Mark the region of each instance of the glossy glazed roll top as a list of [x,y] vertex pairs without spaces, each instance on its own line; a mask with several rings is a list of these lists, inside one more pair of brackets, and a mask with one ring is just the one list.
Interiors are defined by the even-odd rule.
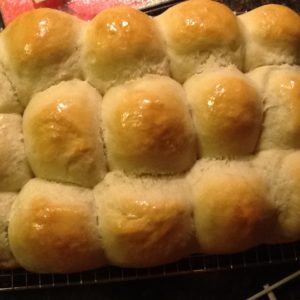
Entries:
[[183,82],[192,75],[210,68],[215,68],[234,64],[240,68],[242,68],[241,35],[236,17],[230,9],[224,5],[214,1],[200,0],[188,1],[176,5],[157,17],[157,21],[163,31],[167,44],[168,53],[170,61],[171,73],[174,79]]
[[103,149],[102,139],[100,130],[101,126],[100,118],[101,112],[101,96],[89,84],[76,80],[67,82],[63,82],[44,91],[36,94],[27,107],[25,111],[23,121],[25,150],[33,171],[36,176],[51,180],[74,183],[84,186],[91,187],[98,183],[104,176],[106,169],[106,164]]
[[196,137],[193,128],[191,117],[187,106],[185,93],[181,86],[176,82],[167,77],[157,76],[147,76],[143,78],[118,87],[112,88],[105,96],[103,100],[103,128],[108,160],[108,165],[111,170],[122,170],[142,174],[172,174],[185,171],[191,168],[196,160]]
[[83,64],[86,78],[103,93],[110,87],[124,82],[130,79],[136,78],[148,73],[161,74],[168,74],[168,68],[164,41],[161,34],[152,18],[137,10],[122,5],[121,7],[111,8],[104,11],[94,18],[89,24],[87,29],[83,47],[83,55],[84,59]]
[[1,58],[10,78],[15,86],[21,104],[26,106],[33,93],[44,89],[62,80],[75,77],[80,77],[79,58],[80,56],[79,51],[81,40],[81,33],[83,25],[82,21],[65,13],[50,9],[43,8],[28,12],[20,16],[6,28],[1,36]]

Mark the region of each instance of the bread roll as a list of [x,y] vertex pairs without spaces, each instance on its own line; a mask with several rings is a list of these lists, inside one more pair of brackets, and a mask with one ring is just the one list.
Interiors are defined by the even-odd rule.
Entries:
[[21,103],[26,106],[30,98],[33,93],[44,89],[60,81],[76,77],[80,77],[81,72],[79,66],[79,46],[81,42],[81,31],[84,22],[66,13],[46,8],[41,8],[24,13],[15,19],[3,32],[0,37],[0,49],[1,57],[8,72],[9,77],[15,86]]
[[300,239],[300,157],[300,151],[281,151],[272,150],[263,152],[263,157],[256,159],[260,163],[259,167],[263,167],[265,171],[265,176],[268,180],[270,192],[269,193],[269,197],[277,211],[277,223],[272,232],[267,238],[265,242],[270,243],[279,243],[296,241]]
[[249,12],[243,14],[238,17],[240,22],[246,46],[245,51],[245,72],[261,66],[269,65],[290,64],[300,64],[300,18],[298,14],[289,8],[283,5],[269,4],[257,8]]
[[173,78],[180,82],[184,82],[189,77],[206,69],[234,64],[239,67],[242,67],[242,62],[241,41],[240,32],[236,17],[231,10],[224,5],[214,1],[202,0],[196,1],[185,1],[170,8],[162,14],[157,17],[156,19],[161,28],[167,42],[167,50],[170,61],[171,74]]
[[85,36],[83,53],[84,57],[84,65],[85,75],[89,82],[90,82],[102,92],[106,91],[110,87],[124,82],[130,79],[137,78],[147,73],[164,74],[168,74],[168,67],[165,50],[165,44],[157,27],[152,18],[142,12],[132,8],[123,6],[106,9],[96,16],[90,23]]
[[193,118],[198,137],[198,141],[199,151],[202,156],[217,157],[232,157],[246,155],[254,152],[260,134],[262,121],[262,102],[256,90],[250,81],[242,73],[232,68],[211,72],[207,72],[192,76],[184,85],[188,100],[192,109]]
[[194,163],[196,159],[196,144],[195,135],[192,124],[192,120],[186,105],[186,98],[183,89],[178,83],[167,77],[155,75],[149,75],[144,78],[110,89],[103,99],[103,127],[109,166],[111,170],[122,170],[133,173],[160,174],[167,174],[185,171],[189,169]]
[[31,178],[31,174],[24,151],[23,135],[22,130],[22,119],[20,115],[14,114],[0,114],[0,185],[0,192],[14,192],[19,191],[26,182]]
[[[284,158],[289,154],[295,151],[291,150],[286,150],[270,149],[272,150],[267,150],[258,152],[255,156],[252,157],[251,163],[253,167],[257,170],[258,173],[264,177],[264,181],[268,184],[270,192],[271,192],[272,187],[275,183],[276,173],[277,175],[278,170],[280,167]],[[269,196],[270,198],[273,196]]]
[[15,91],[13,86],[8,78],[6,73],[1,63],[0,64],[0,113],[22,113],[24,109],[20,103],[18,102],[18,98]]
[[300,66],[295,66],[293,67],[286,65],[274,67],[269,66],[256,69],[247,74],[256,84],[260,90],[263,98],[264,106],[264,121],[262,134],[258,146],[259,150],[276,149],[285,149],[300,148],[300,71]]
[[242,251],[259,244],[263,241],[275,223],[275,210],[269,202],[267,196],[267,186],[260,176],[250,166],[248,162],[238,161],[223,161],[202,159],[198,162],[192,170],[188,178],[193,194],[193,205],[196,228],[196,233],[201,252],[212,254],[224,254]]
[[10,248],[8,242],[8,221],[11,208],[12,205],[16,198],[17,194],[13,193],[0,193],[0,268],[14,268],[18,266],[18,265],[13,256],[10,250]]
[[81,188],[69,185],[65,185],[44,181],[40,179],[33,179],[27,183],[22,190],[13,206],[8,230],[11,249],[16,259],[21,266],[26,269],[34,272],[45,273],[61,273],[82,271],[102,266],[106,263],[101,247],[101,243],[97,228],[97,224],[98,220],[95,212],[93,194],[91,190]]
[[141,177],[135,178],[127,177],[120,172],[112,172],[107,174],[104,180],[95,187],[94,191],[99,219],[99,228],[102,241],[105,252],[111,264],[119,266],[132,267],[148,267],[171,262],[176,260],[195,251],[195,241],[193,220],[189,194],[190,192],[184,180],[180,179],[165,179],[145,178]]
[[71,80],[73,81],[63,82],[35,95],[27,107],[24,114],[24,130],[25,150],[32,168],[36,176],[47,179],[64,182],[75,183],[83,186],[90,187],[94,186],[103,178],[105,171],[105,161],[100,130],[100,104],[101,98],[95,89],[85,82],[77,80]]

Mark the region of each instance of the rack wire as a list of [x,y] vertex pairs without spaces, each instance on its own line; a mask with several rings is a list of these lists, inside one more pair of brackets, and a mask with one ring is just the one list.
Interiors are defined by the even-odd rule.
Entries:
[[[269,4],[278,4],[285,5],[300,13],[300,0],[284,0],[286,1],[280,0],[215,0],[225,4],[231,8],[237,15],[246,12],[255,8],[262,5]],[[156,16],[160,14],[170,7],[176,4],[185,1],[183,0],[168,0],[163,2],[152,7],[148,7],[141,10],[152,16]]]
[[152,268],[145,268],[141,269],[133,268],[120,268],[112,266],[98,269],[92,271],[69,274],[41,274],[31,273],[22,269],[0,271],[0,292],[16,290],[39,289],[58,287],[87,285],[111,282],[117,282],[168,277],[178,275],[182,275],[203,272],[216,272],[257,267],[273,266],[277,264],[282,264],[295,263],[300,265],[300,242],[281,245],[266,245],[260,246],[245,252],[232,255],[193,255],[175,263]]

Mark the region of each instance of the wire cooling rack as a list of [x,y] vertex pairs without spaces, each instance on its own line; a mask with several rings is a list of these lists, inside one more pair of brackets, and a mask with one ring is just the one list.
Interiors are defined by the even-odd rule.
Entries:
[[153,268],[135,269],[131,269],[112,267],[106,267],[91,271],[71,274],[37,274],[28,272],[22,269],[12,270],[4,270],[0,271],[0,291],[22,290],[33,289],[41,289],[54,287],[86,285],[110,282],[118,282],[134,280],[151,279],[159,277],[165,277],[203,272],[211,272],[260,267],[273,266],[277,264],[282,264],[295,263],[300,265],[300,242],[296,243],[270,246],[264,245],[245,252],[233,255],[194,255],[174,263]]
[[[287,1],[279,0],[215,0],[217,1],[225,4],[238,14],[240,14],[255,8],[259,6],[272,3],[275,4],[280,4],[285,5],[300,13],[300,1],[298,0],[285,0]],[[150,7],[141,10],[152,16],[157,16],[168,8],[180,2],[182,2],[185,0],[168,0],[170,1],[163,2],[160,4]]]

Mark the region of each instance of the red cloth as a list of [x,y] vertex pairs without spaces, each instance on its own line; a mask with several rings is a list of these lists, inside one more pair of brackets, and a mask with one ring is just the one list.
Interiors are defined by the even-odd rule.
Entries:
[[42,1],[32,0],[0,0],[0,8],[5,24],[7,24],[12,21],[15,17],[24,12],[35,8],[42,7],[49,7],[64,10],[79,17],[80,18],[86,20],[90,20],[98,13],[104,9],[110,7],[122,4],[128,5],[133,7],[140,8],[150,0],[46,0]]
[[89,20],[93,18],[97,13],[109,7],[110,7],[122,4],[128,5],[134,7],[136,6],[137,1],[135,0],[88,0],[90,1],[82,0],[72,0],[67,4],[69,11],[70,12],[84,20]]
[[[46,0],[41,2],[37,1],[33,1],[36,8],[40,7],[44,7],[57,8],[61,7],[69,1],[63,0]],[[35,2],[40,2],[38,3]]]
[[29,10],[34,9],[34,5],[32,1],[30,0],[21,0],[17,1],[13,0],[1,0],[0,5],[0,7],[3,19],[5,23],[6,24],[7,24],[13,20],[16,16],[24,12]]

